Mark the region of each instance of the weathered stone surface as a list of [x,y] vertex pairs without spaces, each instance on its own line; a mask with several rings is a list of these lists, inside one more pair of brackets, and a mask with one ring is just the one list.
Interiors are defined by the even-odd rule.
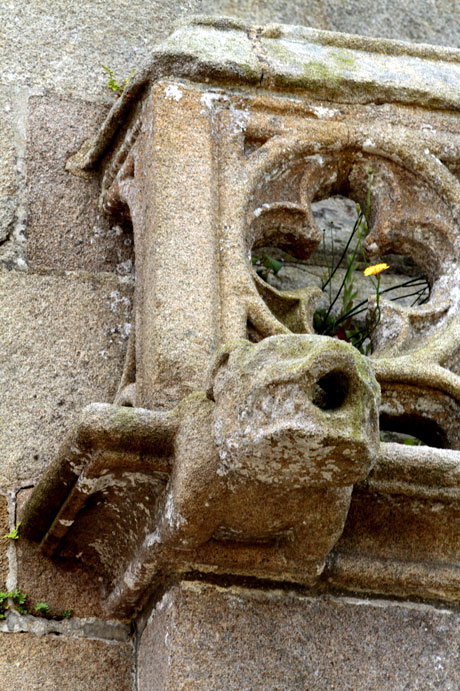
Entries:
[[312,4],[314,8],[321,8],[324,25],[319,28],[351,33],[356,33],[368,36],[380,36],[388,38],[437,44],[445,46],[460,46],[460,10],[457,4],[444,0],[418,0],[410,4],[399,3],[398,0],[384,0],[377,9],[373,0],[320,0]]
[[1,246],[13,231],[17,198],[17,183],[15,137],[14,120],[15,116],[14,103],[10,89],[1,86],[0,91],[0,252]]
[[[161,34],[169,32],[172,18],[187,11],[222,11],[260,22],[277,20],[301,23],[311,23],[321,28],[330,28],[420,39],[428,36],[445,43],[458,43],[457,8],[448,2],[421,1],[406,8],[392,0],[380,4],[378,13],[370,0],[350,0],[339,3],[327,0],[307,4],[303,1],[287,3],[282,0],[270,2],[181,3],[166,7],[165,3],[133,0],[129,7],[119,2],[100,2],[67,3],[36,0],[26,3],[10,0],[0,8],[0,31],[4,30],[8,39],[0,47],[2,70],[0,80],[10,84],[44,87],[79,98],[99,99],[105,90],[106,74],[98,67],[101,60],[109,64],[119,74],[125,76],[141,55],[146,55]],[[454,644],[458,637],[458,626],[450,626],[453,617],[442,612],[424,611],[401,616],[401,608],[395,606],[387,616],[378,616],[371,607],[364,606],[369,616],[340,615],[340,625],[337,625],[337,606],[332,616],[319,602],[309,609],[310,618],[304,619],[305,607],[299,618],[292,610],[281,626],[282,649],[273,633],[274,615],[267,616],[262,627],[256,630],[256,644],[251,649],[245,638],[239,649],[237,644],[229,651],[234,631],[225,628],[222,636],[219,627],[227,627],[234,609],[207,625],[210,616],[217,611],[205,597],[202,607],[195,610],[190,599],[188,605],[190,618],[187,624],[187,638],[180,639],[179,633],[173,640],[184,644],[170,650],[167,641],[156,639],[153,651],[171,652],[171,660],[178,660],[182,671],[192,669],[188,687],[208,688],[214,678],[212,662],[221,655],[225,664],[220,678],[217,672],[218,688],[230,687],[235,679],[243,689],[260,656],[264,665],[262,685],[269,688],[275,678],[281,688],[291,683],[291,688],[313,688],[325,680],[329,681],[328,687],[397,688],[401,686],[419,685],[428,688],[456,688],[459,684],[454,665],[459,653]],[[20,331],[14,341],[8,334],[7,343],[13,353],[13,366],[15,362],[15,347],[19,348],[18,358],[27,363],[16,367],[26,389],[33,392],[43,383],[41,376],[52,385],[43,384],[40,398],[24,402],[23,389],[10,385],[14,372],[4,384],[7,392],[6,411],[2,418],[6,428],[4,437],[8,453],[15,447],[18,454],[21,445],[27,450],[30,445],[29,437],[37,437],[40,443],[50,434],[59,436],[72,418],[73,410],[66,410],[62,420],[50,422],[46,415],[54,408],[48,399],[60,400],[57,394],[62,387],[66,396],[71,388],[68,384],[73,375],[81,382],[82,376],[76,357],[68,359],[59,357],[60,346],[54,343],[50,348],[44,332],[51,333],[51,338],[62,338],[64,350],[70,338],[59,323],[65,290],[64,281],[76,288],[72,278],[62,277],[61,296],[45,288],[46,314],[52,313],[55,321],[51,330],[39,322],[36,327]],[[71,648],[61,639],[36,640],[48,657],[36,653],[33,645],[22,647],[27,635],[6,640],[8,663],[12,651],[17,651],[18,656],[1,676],[8,688],[45,688],[84,688],[87,680],[90,688],[101,688],[106,681],[109,688],[123,688],[119,677],[115,676],[116,660],[111,659],[109,671],[103,656],[80,655],[76,673],[68,662],[72,657]],[[364,499],[354,514],[356,530],[361,531],[362,521],[368,520],[361,534],[367,546],[375,546],[374,529],[378,520],[391,519],[400,539],[398,546],[411,559],[410,542],[417,537],[417,528],[425,526],[421,546],[429,560],[432,553],[428,538],[433,537],[435,523],[447,531],[452,514],[435,500],[420,507],[420,515],[426,507],[438,516],[432,523],[426,514],[422,523],[404,524],[404,511],[398,512],[398,521],[387,507],[370,517],[368,511],[375,506],[370,495]],[[86,404],[90,398],[100,400],[111,387],[116,368],[101,375],[95,385],[91,385],[91,376],[98,368],[97,354],[89,344],[89,374],[85,375],[82,397],[73,394],[72,407]],[[311,649],[312,639],[317,641],[313,663],[309,657],[307,670],[320,661],[318,676],[309,679],[304,677],[304,667],[297,677],[291,652],[299,650],[299,658]],[[163,669],[155,659],[155,677],[141,668],[145,688],[154,688],[164,680],[166,689],[169,678],[165,656]],[[27,480],[29,471],[36,476],[39,470],[33,465],[24,468],[24,459],[17,457],[17,466],[6,469],[5,482],[16,483],[16,475]],[[382,553],[386,556],[393,537],[391,527],[377,525],[377,537],[382,539]],[[242,609],[248,616],[247,634],[265,607],[259,603],[252,608],[245,603]],[[197,622],[204,621],[205,651],[212,650],[208,657],[190,642],[199,639]],[[440,464],[436,483],[446,490],[446,497],[456,487],[448,486],[444,465]],[[37,294],[43,286],[34,278],[31,283],[31,300],[40,304]],[[369,586],[376,562],[370,561],[364,572]],[[57,382],[53,382],[50,360],[54,358],[57,364]],[[9,200],[6,209],[0,208],[8,224],[11,216],[11,204]],[[21,310],[12,299],[13,320],[21,317]],[[142,662],[150,655],[147,629]],[[454,415],[449,424],[453,431],[450,436],[455,439],[457,423]],[[443,543],[437,545],[437,555],[446,556]],[[455,354],[445,366],[458,367]],[[8,399],[20,395],[20,403],[12,406]],[[94,332],[96,319],[89,319],[88,330]],[[435,115],[430,113],[430,127],[436,130]],[[77,352],[77,338],[70,345],[73,354]],[[60,657],[55,651],[63,648],[69,653]],[[291,648],[290,643],[301,639],[301,646]],[[338,671],[331,680],[330,674],[333,664]],[[447,162],[455,173],[456,162],[451,160]],[[53,440],[48,444],[53,454],[56,447]],[[435,383],[440,372],[436,370],[431,381]],[[62,670],[50,670],[50,665],[59,665]],[[68,325],[71,318],[67,314],[62,323]],[[260,645],[260,640],[270,641],[266,648]],[[22,414],[19,427],[10,432]],[[82,302],[88,307],[91,301],[87,296]],[[46,576],[46,589],[51,585],[51,578]],[[432,154],[437,157],[442,149],[442,145]],[[4,149],[11,152],[9,138]],[[311,632],[311,637],[305,641],[305,631]],[[96,301],[102,299],[98,293],[92,297]],[[178,612],[180,608],[172,606],[170,612]],[[217,637],[217,644],[205,645]],[[426,491],[427,486],[419,487],[415,491]],[[10,130],[8,122],[5,130],[8,138]],[[453,333],[453,342],[458,341],[458,334]],[[34,409],[24,411],[29,402]],[[81,679],[91,671],[91,679]],[[158,681],[158,668],[164,677]],[[30,365],[29,358],[35,358],[35,365]],[[352,548],[359,541],[351,538]],[[23,348],[25,338],[30,349]],[[456,520],[453,532],[458,528],[458,516]],[[86,347],[88,342],[83,335],[82,341]],[[79,312],[74,304],[72,314]],[[330,634],[338,631],[335,640]],[[41,418],[40,424],[30,424]],[[296,628],[300,617],[302,626]],[[414,372],[405,370],[409,377]],[[453,119],[452,130],[457,128]],[[17,110],[13,117],[21,116]]]
[[96,130],[104,118],[106,110],[103,106],[56,96],[30,98],[29,106],[27,174],[28,178],[28,224],[27,263],[32,270],[43,267],[61,270],[113,271],[125,275],[132,270],[132,237],[119,226],[111,226],[98,210],[99,182],[97,175],[89,179],[78,178],[69,174],[65,169],[66,159],[80,147]]
[[[400,103],[456,110],[460,109],[460,101],[456,85],[460,77],[460,51],[456,49],[404,43],[385,39],[365,39],[356,35],[325,32],[299,26],[272,24],[263,27],[228,18],[193,16],[155,48],[111,110],[92,147],[85,150],[82,168],[86,171],[92,170],[99,162],[124,118],[147,85],[164,78],[174,77],[209,82],[210,75],[218,81],[232,81],[236,83],[284,90],[309,92],[314,99],[337,100],[339,108],[324,107],[323,103],[312,105],[316,117],[329,119],[342,113],[341,105],[345,103]],[[373,138],[368,139],[367,151],[376,150]]]
[[0,590],[5,590],[5,588],[9,570],[8,549],[9,551],[9,540],[3,538],[3,536],[9,533],[11,528],[9,523],[8,504],[6,496],[0,496]]
[[[136,405],[140,407],[169,407],[187,394],[204,387],[208,363],[218,344],[218,316],[216,312],[218,276],[215,260],[217,251],[215,233],[215,170],[214,149],[209,112],[201,99],[202,94],[193,90],[174,89],[174,85],[165,83],[156,85],[149,100],[147,115],[135,146],[136,171],[134,184],[125,190],[122,182],[121,193],[135,220],[133,224],[135,238],[137,311],[136,326],[137,371],[136,378]],[[149,118],[155,118],[154,136],[149,136]],[[130,151],[124,166],[128,167],[132,155]],[[141,177],[143,181],[141,193],[138,183]],[[190,149],[185,161],[183,151]],[[131,179],[127,171],[127,183]]]
[[130,319],[130,288],[111,275],[66,274],[61,276],[35,276],[4,271],[0,276],[0,290],[2,334],[2,363],[0,367],[1,401],[1,446],[2,466],[0,474],[0,486],[35,480],[54,455],[81,407],[89,400],[111,400],[114,396],[121,371]]
[[[376,461],[385,463],[385,451],[377,457],[376,419],[379,394],[371,371],[375,372],[385,394],[381,414],[387,428],[451,450],[437,480],[448,493],[450,465],[456,465],[460,438],[460,380],[457,363],[460,315],[458,232],[460,139],[454,127],[459,110],[460,51],[334,34],[290,26],[250,27],[240,21],[200,17],[179,28],[153,52],[149,63],[116,103],[93,141],[66,164],[78,176],[103,166],[102,207],[111,217],[132,218],[136,259],[136,326],[118,399],[132,407],[89,405],[31,498],[24,519],[24,535],[39,541],[45,555],[72,560],[82,553],[108,583],[106,606],[129,616],[141,605],[156,580],[189,568],[313,584],[342,533],[354,482],[363,481]],[[389,255],[406,254],[421,270],[431,288],[426,304],[397,304],[379,294],[380,278],[369,280],[372,295],[358,296],[348,280],[339,329],[329,319],[337,300],[314,286],[283,292],[262,279],[252,265],[252,253],[273,246],[301,260],[309,260],[323,237],[311,205],[334,194],[347,195],[369,212],[355,248],[364,264],[380,263]],[[418,497],[432,490],[432,469],[439,462],[420,451],[419,464],[426,472],[411,492]],[[396,492],[409,455],[401,444],[387,484]],[[350,302],[368,311],[364,334],[350,316]],[[155,458],[158,435],[167,426],[169,449]],[[433,579],[437,577],[439,554],[425,549]],[[396,569],[394,581],[403,591],[407,584]],[[451,108],[448,113],[425,109],[436,104]],[[388,549],[396,559],[396,540],[389,538]],[[224,87],[227,79],[245,90]],[[368,353],[373,349],[370,361],[350,345]],[[316,307],[322,297],[324,322]],[[154,490],[142,497],[145,482]],[[113,551],[122,543],[122,560]],[[411,570],[418,558],[408,554]],[[420,582],[419,596],[428,595]]]
[[416,688],[454,690],[460,685],[460,675],[458,666],[460,622],[458,613],[421,606],[407,606],[394,603],[326,598],[311,599],[286,593],[252,592],[236,588],[227,590],[193,583],[183,583],[168,592],[154,610],[141,638],[138,657],[139,691],[160,691],[179,688],[216,689],[349,689],[354,691],[408,689]]
[[0,62],[4,67],[0,78],[8,84],[40,85],[78,97],[100,98],[102,93],[111,96],[106,87],[108,75],[100,68],[101,63],[107,65],[123,78],[134,68],[138,68],[156,43],[170,32],[176,22],[189,13],[231,15],[268,22],[274,20],[308,24],[310,13],[306,12],[302,0],[297,0],[287,6],[279,0],[269,7],[262,3],[237,3],[233,0],[193,0],[171,4],[163,0],[148,2],[137,0],[122,6],[118,3],[101,0],[70,4],[40,0],[25,4],[12,0],[0,8],[0,23],[5,37],[0,43]]
[[128,623],[115,620],[106,620],[93,617],[81,618],[75,616],[65,617],[50,617],[37,614],[20,614],[16,608],[12,607],[7,612],[5,618],[0,623],[0,630],[2,634],[15,633],[30,633],[38,636],[57,635],[63,635],[74,638],[83,638],[96,639],[111,642],[117,642],[128,643],[131,638],[132,628]]
[[[25,606],[32,612],[36,602],[46,602],[49,606],[51,615],[58,616],[70,608],[76,617],[97,617],[102,619],[105,615],[100,604],[100,583],[97,579],[86,567],[84,563],[73,565],[69,570],[69,566],[50,561],[40,551],[38,546],[23,539],[15,542],[17,566],[17,587],[28,596]],[[22,513],[25,503],[32,490],[28,489],[19,492],[17,496],[17,521],[22,520]]]
[[[254,42],[265,63],[264,78],[267,83],[273,83],[282,88],[311,90],[316,96],[330,100],[334,95],[338,100],[382,103],[397,100],[397,95],[402,102],[442,104],[448,104],[458,109],[459,103],[454,84],[459,74],[459,55],[458,50],[397,42],[384,39],[368,39],[363,41],[361,37],[338,33],[325,33],[296,26],[281,26],[272,25],[264,28]],[[443,53],[450,64],[441,66],[439,59]],[[298,49],[298,42],[302,42],[302,50]]]
[[[447,601],[458,601],[460,594],[460,477],[459,472],[460,452],[431,446],[409,446],[399,443],[386,443],[382,445],[379,462],[365,483],[356,487],[344,531],[328,570],[327,578],[337,588],[354,592],[363,591],[400,596],[417,595],[421,597]],[[439,418],[443,415],[441,401],[432,395],[431,401],[437,405]],[[427,421],[421,427],[420,436],[431,434]]]
[[[325,558],[341,534],[348,510],[353,482],[365,477],[377,458],[379,389],[368,363],[351,345],[312,335],[276,336],[254,345],[245,340],[224,351],[214,369],[208,394],[195,394],[173,411],[162,412],[95,404],[84,409],[79,424],[37,486],[24,512],[23,533],[30,539],[42,541],[41,547],[46,556],[76,558],[78,564],[92,564],[110,585],[109,609],[128,617],[155,582],[160,581],[164,574],[191,564],[246,575],[314,582],[322,571]],[[167,484],[174,449],[175,470]]]
[[0,636],[0,677],[3,688],[18,691],[61,690],[102,691],[131,691],[133,687],[133,652],[130,644],[78,639],[64,636],[40,636],[24,633],[11,633]]
[[2,266],[22,271],[26,270],[25,254],[26,236],[27,208],[25,187],[26,167],[26,116],[28,93],[16,85],[6,87],[0,85],[0,158],[1,162],[0,169],[0,262]]

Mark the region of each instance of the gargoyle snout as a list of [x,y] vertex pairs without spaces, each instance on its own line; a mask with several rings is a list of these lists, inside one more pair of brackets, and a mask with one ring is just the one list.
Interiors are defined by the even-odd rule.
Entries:
[[380,392],[368,360],[348,344],[326,337],[303,335],[271,337],[257,344],[241,342],[228,349],[228,356],[214,374],[213,393],[216,404],[214,415],[214,432],[223,470],[273,484],[289,483],[296,487],[308,485],[349,486],[366,475],[375,461],[379,443],[378,430],[378,411]]

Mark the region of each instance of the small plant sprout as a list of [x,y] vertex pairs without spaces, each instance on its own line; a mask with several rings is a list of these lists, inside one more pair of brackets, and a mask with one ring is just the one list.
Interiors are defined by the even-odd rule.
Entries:
[[27,598],[27,594],[23,593],[16,588],[15,590],[6,592],[0,590],[0,620],[5,619],[7,611],[11,609],[11,601],[14,606],[13,608],[19,613],[24,615],[29,613],[27,609],[24,606]]
[[8,603],[9,593],[7,592],[0,591],[0,620],[5,619],[7,610],[9,609]]
[[[25,607],[28,595],[17,588],[9,592],[0,591],[0,620],[5,619],[8,611],[15,611],[22,615],[27,615],[32,613]],[[48,619],[60,620],[65,619],[70,619],[73,615],[73,610],[69,608],[63,611],[61,615],[53,616],[50,615],[50,608],[47,602],[40,601],[35,603],[34,613],[38,616]]]
[[422,444],[421,440],[411,436],[408,436],[408,437],[404,439],[403,443],[408,446],[421,446]]
[[34,611],[38,613],[39,615],[44,616],[48,614],[49,612],[49,605],[45,602],[37,602],[35,605]]
[[19,521],[17,525],[7,534],[4,535],[3,538],[4,539],[16,540],[19,539],[19,529],[21,525],[21,521]]
[[252,257],[251,260],[252,265],[255,266],[256,273],[263,279],[267,280],[269,273],[273,273],[276,276],[282,267],[283,263],[274,258],[267,255],[262,256],[264,257]]
[[[376,327],[379,321],[380,309],[377,295],[377,306],[363,328],[357,325],[354,320],[356,316],[367,309],[367,299],[355,305],[354,302],[358,294],[354,284],[355,273],[357,268],[357,257],[358,253],[362,254],[364,262],[363,240],[366,236],[368,231],[367,219],[370,208],[370,187],[372,178],[370,173],[366,213],[363,213],[359,205],[356,205],[357,217],[352,231],[340,258],[335,262],[333,242],[331,248],[331,259],[327,258],[328,273],[322,285],[323,292],[328,288],[329,304],[328,308],[318,308],[314,314],[314,327],[316,332],[323,335],[328,335],[349,342],[361,352],[367,355],[370,351],[370,343],[364,344]],[[334,297],[332,291],[332,280],[346,256],[346,271],[339,287]],[[338,316],[333,316],[332,311],[340,296],[342,297],[342,307]],[[347,253],[354,238],[356,243],[352,252],[347,257]]]
[[20,591],[16,587],[16,589],[8,593],[9,596],[12,600],[14,604],[16,609],[19,613],[24,615],[29,613],[25,606],[24,606],[27,599],[27,594]]
[[105,66],[101,64],[101,67],[107,72],[108,76],[107,87],[112,91],[118,96],[122,94],[130,80],[134,74],[136,70],[132,70],[128,76],[121,84],[117,80],[114,73],[110,68]]
[[[381,290],[381,273],[391,268],[388,263],[381,261],[373,265],[369,265],[365,249],[365,240],[368,235],[373,175],[373,170],[368,170],[367,191],[364,210],[356,203],[356,218],[350,234],[340,252],[336,252],[332,227],[329,242],[324,229],[322,246],[323,260],[326,270],[321,283],[321,289],[324,294],[322,305],[315,310],[313,316],[313,328],[317,334],[331,337],[346,341],[365,355],[370,355],[372,351],[372,336],[381,321],[381,295],[396,300],[406,300],[413,297],[410,307],[422,305],[427,302],[430,296],[430,287],[423,275],[417,275],[398,283],[394,282],[394,276],[388,281],[391,285]],[[249,257],[254,270],[261,279],[270,283],[273,276],[277,276],[282,268],[284,259],[280,260],[259,251]],[[357,271],[362,268],[366,280],[357,287]],[[374,289],[369,291],[365,285],[369,280]],[[361,300],[358,287],[364,292]]]

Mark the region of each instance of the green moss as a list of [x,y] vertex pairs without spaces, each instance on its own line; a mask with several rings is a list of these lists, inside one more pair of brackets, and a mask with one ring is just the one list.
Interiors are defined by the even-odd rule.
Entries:
[[312,80],[324,82],[329,87],[336,87],[340,85],[342,78],[340,71],[333,69],[330,64],[325,62],[311,61],[304,66],[304,75],[306,80],[310,81]]
[[135,409],[127,406],[117,406],[111,418],[110,423],[116,427],[121,429],[126,428],[132,429],[133,421],[135,421]]
[[[281,86],[299,88],[310,88],[313,84],[318,88],[318,83],[323,85],[328,89],[336,89],[342,84],[345,74],[356,66],[356,59],[351,51],[338,49],[333,51],[325,50],[320,53],[316,52],[310,56],[301,52],[297,54],[284,45],[282,41],[268,40],[266,44],[268,61],[271,62],[271,58],[275,59],[276,82]],[[265,35],[261,41],[264,42]]]
[[351,68],[355,66],[355,57],[348,52],[342,51],[344,52],[334,52],[331,56],[338,68]]

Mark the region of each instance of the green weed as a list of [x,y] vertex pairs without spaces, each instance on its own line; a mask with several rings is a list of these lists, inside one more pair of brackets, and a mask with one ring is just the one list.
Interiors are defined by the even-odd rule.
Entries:
[[3,536],[3,539],[8,539],[15,540],[19,539],[19,529],[21,525],[21,521],[19,521],[19,523],[7,534]]
[[34,611],[43,616],[48,615],[49,611],[49,605],[45,602],[37,602],[35,605]]
[[113,71],[109,68],[101,64],[101,67],[107,72],[108,76],[107,87],[112,91],[118,96],[122,94],[135,72],[133,69],[128,76],[122,83],[118,82]]
[[27,594],[23,593],[16,588],[15,590],[6,592],[0,590],[0,619],[5,619],[7,611],[10,610],[10,600],[14,605],[14,609],[21,614],[29,614],[28,610],[24,606],[27,599]]

